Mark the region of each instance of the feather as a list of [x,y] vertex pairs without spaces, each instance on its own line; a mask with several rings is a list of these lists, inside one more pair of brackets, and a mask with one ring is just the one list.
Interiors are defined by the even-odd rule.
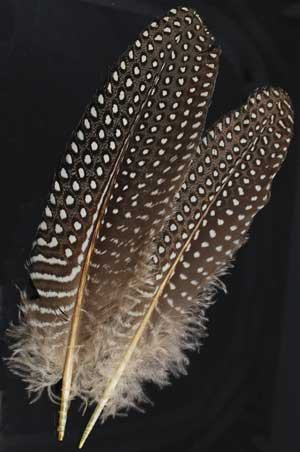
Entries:
[[[92,332],[90,317],[96,318],[100,325],[105,324],[107,313],[104,304],[109,306],[110,314],[120,306],[120,295],[130,280],[134,279],[139,260],[147,253],[144,244],[152,240],[162,228],[165,219],[172,210],[174,196],[181,186],[190,165],[193,151],[201,136],[217,72],[219,51],[213,47],[214,40],[196,13],[185,8],[172,11],[158,22],[153,22],[119,60],[103,90],[97,93],[86,110],[70,142],[57,172],[29,260],[29,273],[39,298],[32,300],[24,296],[21,309],[24,315],[23,321],[12,333],[17,339],[11,364],[27,381],[29,391],[40,391],[46,387],[51,395],[51,387],[63,376],[61,409],[58,429],[59,439],[63,438],[70,397],[78,395],[86,399],[91,390],[81,384],[84,367],[78,356],[79,349],[87,349]],[[118,235],[122,237],[134,221],[139,229],[132,239],[118,240]],[[141,205],[133,200],[138,190],[141,199],[148,199],[141,214]],[[104,243],[105,231],[110,227],[111,240]],[[116,217],[121,202],[124,211]],[[83,310],[89,314],[81,321]],[[95,277],[95,268],[101,279]],[[117,254],[110,250],[117,247]],[[128,256],[128,247],[132,256]]]
[[241,108],[225,116],[202,135],[218,69],[220,51],[195,11],[179,7],[148,27],[119,60],[103,90],[96,93],[73,134],[55,178],[29,260],[29,274],[38,296],[35,300],[22,293],[21,322],[9,330],[14,339],[9,366],[27,382],[29,392],[40,393],[45,388],[53,400],[52,386],[62,378],[62,392],[58,436],[63,439],[70,399],[78,396],[86,403],[98,403],[80,443],[81,448],[99,416],[104,420],[132,407],[141,408],[148,399],[143,390],[144,381],[151,381],[161,386],[169,382],[170,376],[185,373],[188,362],[186,351],[197,347],[206,333],[206,309],[213,301],[216,288],[224,286],[219,278],[229,267],[235,253],[246,240],[246,235],[255,214],[268,202],[272,180],[284,159],[292,133],[292,113],[288,95],[280,89],[266,88],[255,91]]
[[[132,397],[131,404],[140,396],[142,382],[146,379],[162,384],[167,382],[170,371],[184,371],[187,361],[184,350],[194,349],[205,332],[205,311],[212,302],[216,287],[223,287],[218,278],[226,271],[235,253],[246,240],[246,234],[255,215],[269,201],[271,182],[285,157],[292,132],[292,117],[289,98],[281,89],[265,88],[253,93],[242,108],[225,116],[210,129],[203,138],[190,171],[178,194],[173,214],[168,220],[156,244],[156,249],[152,258],[155,278],[153,297],[141,304],[140,300],[135,300],[134,307],[126,306],[123,324],[129,323],[129,331],[123,346],[123,352],[109,368],[116,368],[107,381],[107,385],[99,391],[99,403],[91,418],[83,435],[79,447],[83,445],[98,418],[105,408],[108,412],[103,413],[104,419],[113,407],[119,404],[124,393]],[[130,322],[132,309],[134,309],[134,321]]]

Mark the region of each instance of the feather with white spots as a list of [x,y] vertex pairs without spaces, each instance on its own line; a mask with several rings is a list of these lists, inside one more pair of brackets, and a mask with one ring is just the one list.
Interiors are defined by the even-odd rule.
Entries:
[[93,390],[86,385],[84,361],[79,354],[79,349],[87,350],[91,341],[96,341],[92,334],[91,318],[97,321],[102,335],[107,322],[107,311],[116,315],[122,303],[122,295],[135,277],[139,263],[150,250],[145,244],[152,242],[162,229],[166,218],[172,211],[175,194],[180,188],[190,166],[193,154],[201,137],[218,69],[219,48],[214,47],[214,39],[195,12],[184,8],[172,11],[157,22],[151,23],[121,58],[103,89],[96,94],[87,108],[67,147],[53,184],[33,246],[29,262],[29,275],[39,297],[34,300],[24,295],[21,309],[24,315],[23,322],[11,333],[20,339],[15,344],[11,364],[24,377],[30,392],[39,392],[46,388],[52,397],[51,387],[63,377],[59,428],[59,439],[63,438],[70,399],[77,395],[86,400],[92,400]]
[[246,242],[248,230],[254,217],[269,200],[271,183],[285,158],[292,134],[292,114],[289,97],[281,89],[263,88],[252,94],[241,108],[225,116],[207,131],[195,153],[193,162],[187,177],[176,196],[172,215],[167,220],[163,230],[155,241],[155,249],[150,259],[153,278],[151,286],[152,295],[141,303],[141,297],[129,300],[120,316],[121,320],[110,334],[110,338],[121,349],[110,355],[109,369],[114,369],[107,376],[102,372],[101,384],[98,388],[98,404],[88,424],[81,441],[82,446],[99,416],[105,417],[115,413],[116,408],[145,401],[141,383],[147,378],[161,385],[167,384],[170,374],[184,373],[188,362],[185,352],[196,348],[206,334],[206,310],[212,302],[217,288],[224,286],[219,278],[228,268],[236,251]]

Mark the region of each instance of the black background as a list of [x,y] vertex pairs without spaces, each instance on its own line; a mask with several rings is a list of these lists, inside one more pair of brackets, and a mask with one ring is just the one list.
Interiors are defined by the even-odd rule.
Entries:
[[[228,288],[228,295],[219,294],[217,302],[209,311],[209,337],[205,339],[200,354],[192,353],[188,376],[175,380],[163,391],[149,385],[146,389],[154,403],[143,413],[130,412],[128,417],[111,420],[96,428],[85,446],[86,451],[146,452],[157,451],[250,452],[254,451],[299,452],[300,393],[299,334],[300,311],[299,288],[300,175],[298,141],[297,135],[291,146],[287,160],[274,183],[271,201],[254,222],[248,243],[239,253],[231,276],[224,278]],[[18,296],[15,284],[23,288],[26,278],[24,263],[29,251],[54,171],[70,135],[90,97],[106,77],[110,66],[150,21],[181,2],[174,1],[36,0],[1,0],[0,7],[0,149],[1,156],[0,203],[0,315],[2,333],[11,320],[15,319]],[[223,48],[219,75],[208,122],[242,103],[253,88],[266,84],[279,85],[288,91],[292,98],[296,115],[295,136],[298,132],[299,77],[296,62],[299,57],[300,5],[292,2],[222,1],[194,0],[183,3],[196,8]],[[44,395],[36,404],[29,405],[22,382],[8,372],[3,364],[1,368],[0,407],[1,425],[0,452],[73,451],[88,417],[82,418],[76,402],[72,403],[65,442],[59,445],[56,440],[57,409]],[[7,341],[2,334],[1,349],[4,356],[7,352]]]

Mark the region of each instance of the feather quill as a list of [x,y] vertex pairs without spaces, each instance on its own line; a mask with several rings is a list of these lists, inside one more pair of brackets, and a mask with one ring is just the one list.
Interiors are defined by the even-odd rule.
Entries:
[[197,347],[205,333],[206,309],[212,303],[216,287],[224,287],[219,278],[229,267],[235,253],[246,240],[246,235],[255,214],[268,202],[272,180],[285,157],[292,133],[292,113],[288,96],[281,89],[266,88],[255,91],[241,108],[225,116],[201,137],[217,74],[220,51],[196,12],[187,8],[178,8],[148,27],[122,56],[102,90],[96,93],[73,134],[55,178],[29,260],[29,274],[38,295],[35,300],[22,293],[22,322],[8,331],[15,339],[9,364],[27,383],[29,392],[40,394],[44,388],[54,400],[51,387],[63,378],[58,436],[63,439],[70,400],[77,395],[86,403],[98,404],[81,440],[81,448],[100,414],[103,420],[131,407],[139,407],[148,400],[142,389],[144,381],[152,381],[162,386],[169,382],[170,375],[185,373],[188,362],[185,351]]

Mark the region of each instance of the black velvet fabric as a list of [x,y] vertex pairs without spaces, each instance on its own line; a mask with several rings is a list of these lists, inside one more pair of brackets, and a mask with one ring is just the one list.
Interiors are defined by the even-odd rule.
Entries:
[[[148,452],[184,451],[189,452],[243,452],[262,451],[295,452],[300,450],[300,444],[296,434],[300,395],[296,377],[300,374],[296,344],[299,339],[297,324],[299,317],[299,278],[297,273],[299,250],[299,156],[295,139],[286,162],[274,182],[271,201],[254,222],[248,243],[238,254],[232,274],[224,279],[228,288],[228,295],[218,294],[217,302],[209,311],[209,337],[204,340],[200,353],[191,353],[188,376],[173,380],[170,386],[162,390],[150,385],[146,388],[153,402],[144,413],[130,412],[128,416],[110,420],[95,429],[85,446],[85,451]],[[42,0],[2,0],[0,7],[0,105],[1,178],[0,291],[1,348],[2,356],[7,355],[7,341],[3,331],[17,315],[18,292],[15,286],[26,287],[26,273],[24,267],[53,175],[65,145],[85,106],[97,87],[101,85],[111,65],[149,22],[180,2],[175,1]],[[223,50],[215,93],[208,118],[208,125],[229,110],[238,106],[255,87],[269,84],[282,86],[291,95],[297,114],[297,70],[293,62],[297,45],[299,10],[291,4],[272,3],[272,8],[261,2],[195,0],[184,2],[198,11],[219,42]],[[45,394],[36,404],[29,404],[23,383],[9,372],[3,363],[1,370],[0,407],[1,425],[0,452],[74,451],[90,411],[82,418],[76,401],[71,406],[65,441],[59,445],[56,440],[57,407],[51,404]]]

